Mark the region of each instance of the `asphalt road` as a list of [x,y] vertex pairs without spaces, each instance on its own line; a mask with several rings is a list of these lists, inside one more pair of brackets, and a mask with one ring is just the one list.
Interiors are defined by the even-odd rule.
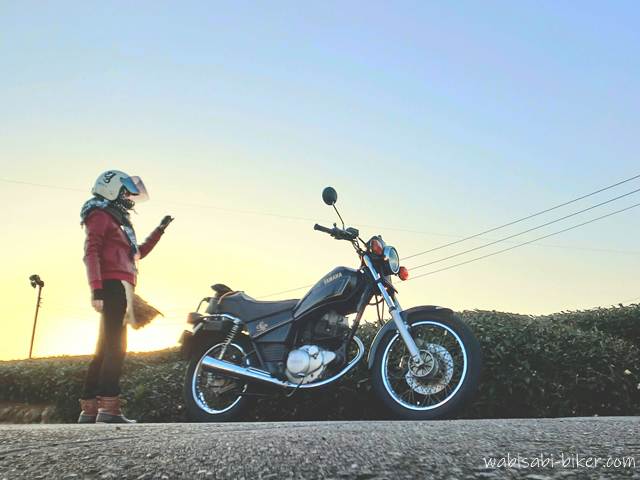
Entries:
[[[535,480],[546,478],[640,478],[640,416],[599,418],[487,420],[462,420],[431,422],[325,422],[291,423],[180,424],[96,425],[0,425],[0,479],[171,479],[175,478],[240,479],[334,478],[339,479],[504,478],[529,478]],[[616,467],[615,462],[631,462],[632,457],[636,464]],[[498,463],[492,466],[485,463],[492,458]]]

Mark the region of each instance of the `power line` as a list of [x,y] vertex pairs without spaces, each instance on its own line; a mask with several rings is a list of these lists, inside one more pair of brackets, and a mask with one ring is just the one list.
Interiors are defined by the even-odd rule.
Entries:
[[640,251],[627,250],[607,249],[600,248],[580,247],[564,245],[552,245],[544,243],[533,245],[535,246],[549,248],[555,248],[586,251],[610,253],[626,255],[640,255]]
[[[214,205],[182,202],[170,201],[159,202],[170,205],[194,208],[212,209],[224,212],[231,213],[264,216],[291,220],[315,222],[320,220],[315,218],[278,214],[269,212],[246,210],[222,207]],[[72,188],[46,184],[27,182],[3,178],[0,178],[0,181],[3,182],[36,187],[78,192],[87,193],[86,189]],[[394,227],[366,224],[358,224],[359,227],[372,228],[387,230],[402,231],[404,232],[438,236],[453,236],[435,232],[407,229],[399,227]],[[319,221],[325,221],[330,222],[333,220],[324,219]]]
[[446,257],[429,262],[410,268],[410,270],[414,270],[437,263],[469,253],[522,235],[559,222],[594,209],[621,199],[639,192],[640,188],[592,206],[576,212],[567,215],[558,219],[550,221],[540,225],[506,237],[454,254],[450,255]]
[[521,218],[504,224],[461,239],[456,241],[451,242],[411,255],[404,258],[405,260],[448,247],[480,236],[524,221],[560,208],[579,201],[618,186],[636,179],[640,178],[640,174],[639,174],[626,179],[579,197],[557,205],[540,211]]
[[463,262],[446,267],[421,274],[410,279],[413,280],[430,275],[448,270],[457,267],[506,252],[552,236],[557,235],[594,222],[611,216],[631,209],[640,206],[640,202],[630,206],[610,213],[570,227],[537,238],[526,242],[521,243],[511,247]]
[[[230,213],[236,213],[247,214],[302,221],[310,221],[317,222],[317,218],[313,219],[308,217],[290,216],[265,212],[226,208],[207,204],[188,203],[169,201],[159,203],[172,204],[178,206],[201,208],[214,209]],[[428,231],[403,228],[358,223],[356,226],[363,228],[372,228],[418,234],[453,238],[460,239],[437,248],[435,250],[464,241],[474,237],[463,237],[459,235]],[[27,182],[3,178],[0,178],[0,182],[12,183],[21,185],[86,193],[86,189],[72,188],[46,184]],[[630,251],[620,251],[608,249],[596,249],[583,247],[556,245],[551,245],[539,244],[540,247],[562,248],[583,250],[590,251],[599,251],[612,253],[635,254],[640,254],[640,252]],[[410,256],[402,258],[406,260],[414,256]],[[326,219],[321,221],[331,221]]]
[[[466,241],[477,237],[523,221],[576,202],[633,180],[640,178],[639,174],[564,203],[494,228],[479,233],[471,236],[465,237],[438,247],[403,258],[408,259]],[[296,220],[315,221],[314,219],[303,217],[289,216],[264,212],[229,209],[216,206],[201,204],[194,204],[175,202],[164,202],[185,206],[201,208],[210,208],[233,213],[238,213],[259,215]],[[86,189],[73,188],[0,178],[0,181],[8,183],[61,190],[80,192],[86,192]],[[368,227],[422,234],[445,236],[454,236],[439,233],[405,229],[394,227],[387,227],[372,225],[360,224],[361,227]],[[282,291],[259,297],[257,298],[266,298],[310,288],[313,285],[307,285]],[[552,246],[558,248],[578,248],[580,247],[560,246]],[[508,237],[504,239],[500,239],[493,243],[506,240],[513,237]],[[523,244],[519,244],[511,248],[516,248]],[[412,278],[415,279],[427,274]]]
[[74,188],[42,184],[28,182],[13,180],[12,179],[0,178],[0,181],[9,183],[32,186],[44,188],[72,191],[85,192],[87,190]]
[[[621,199],[634,194],[640,192],[640,188],[629,192],[576,212],[572,213],[560,218],[526,230],[491,242],[471,249],[411,268],[413,270],[437,263],[496,244],[567,219]],[[610,214],[605,215],[578,225],[536,239],[528,242],[521,243],[506,249],[500,251],[449,267],[413,277],[412,280],[434,273],[435,273],[478,260],[517,248],[554,235],[591,223],[595,221],[621,212],[634,207],[630,207]],[[522,219],[509,223],[509,226],[519,222],[575,202],[640,177],[640,174],[610,186],[573,200]],[[294,288],[262,296],[257,298],[266,298],[310,288],[312,284],[300,287]],[[503,227],[498,227],[455,242],[448,243],[449,246],[481,235],[498,229]],[[432,251],[445,247],[443,246],[430,250]],[[413,255],[404,259],[418,256]]]

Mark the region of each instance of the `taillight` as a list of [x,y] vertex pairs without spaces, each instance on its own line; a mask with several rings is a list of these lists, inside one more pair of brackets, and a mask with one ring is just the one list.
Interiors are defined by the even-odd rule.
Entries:
[[382,255],[383,253],[384,248],[382,243],[380,240],[373,238],[370,242],[370,248],[373,253],[377,255]]
[[398,277],[403,281],[406,281],[409,277],[409,272],[407,268],[403,266],[399,269],[398,273]]

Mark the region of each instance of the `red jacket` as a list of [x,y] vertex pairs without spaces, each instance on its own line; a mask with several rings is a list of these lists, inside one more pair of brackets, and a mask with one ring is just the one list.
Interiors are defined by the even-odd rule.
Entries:
[[[86,237],[84,261],[87,271],[88,280],[92,290],[103,289],[102,281],[107,279],[124,280],[134,285],[136,284],[136,268],[135,263],[131,256],[131,246],[126,235],[116,220],[108,213],[100,209],[94,209],[85,220]],[[164,232],[159,226],[150,235],[143,244],[139,245],[140,258],[144,258],[154,247]]]

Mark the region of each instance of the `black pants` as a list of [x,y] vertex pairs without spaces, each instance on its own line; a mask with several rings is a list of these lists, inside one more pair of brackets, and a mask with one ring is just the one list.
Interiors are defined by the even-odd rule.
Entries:
[[104,296],[104,308],[101,316],[99,336],[94,356],[89,366],[82,395],[82,399],[89,399],[98,396],[112,397],[120,394],[119,382],[126,350],[127,340],[127,333],[126,326],[123,326],[123,320],[126,309],[126,296],[124,288],[120,280],[104,280],[103,284]]

